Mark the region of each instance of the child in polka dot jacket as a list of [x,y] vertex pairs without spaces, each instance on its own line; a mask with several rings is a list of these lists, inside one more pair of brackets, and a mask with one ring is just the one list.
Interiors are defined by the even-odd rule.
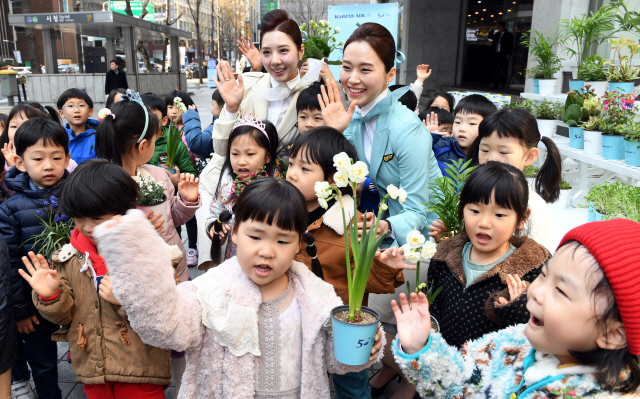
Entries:
[[523,236],[522,230],[529,215],[527,207],[529,190],[523,173],[510,165],[489,161],[472,172],[463,188],[459,205],[459,218],[464,221],[464,232],[439,243],[437,250],[429,266],[427,281],[435,287],[444,287],[431,306],[430,312],[447,344],[460,348],[466,342],[502,328],[526,322],[530,316],[525,306],[527,285],[539,275],[541,266],[549,257],[549,253],[544,247],[533,240]]

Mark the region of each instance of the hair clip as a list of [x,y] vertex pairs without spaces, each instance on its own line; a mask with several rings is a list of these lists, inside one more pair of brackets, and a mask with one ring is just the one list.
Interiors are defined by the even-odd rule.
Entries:
[[113,119],[115,119],[116,115],[112,113],[110,109],[106,108],[102,108],[98,113],[98,119],[99,121],[103,121],[107,116],[112,116]]
[[268,134],[266,132],[266,125],[262,121],[262,120],[250,114],[247,114],[238,119],[234,125],[234,129],[241,126],[250,126],[255,128],[262,132],[267,138],[270,143]]
[[149,123],[149,116],[147,110],[147,108],[142,101],[138,93],[130,89],[127,89],[125,96],[131,101],[133,101],[141,105],[145,113],[145,124],[144,129],[142,133],[136,143],[140,143],[144,137],[147,131]]

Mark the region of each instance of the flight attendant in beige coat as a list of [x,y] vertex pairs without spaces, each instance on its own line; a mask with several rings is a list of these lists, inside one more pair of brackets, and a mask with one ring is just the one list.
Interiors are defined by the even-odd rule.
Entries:
[[[298,136],[296,104],[299,93],[318,78],[322,63],[310,68],[309,72],[302,78],[297,67],[304,53],[304,47],[299,26],[288,15],[285,10],[274,10],[264,15],[261,25],[261,60],[268,73],[252,72],[238,75],[237,81],[228,62],[220,62],[217,68],[218,79],[212,78],[226,104],[219,117],[215,122],[212,133],[214,153],[211,160],[200,175],[200,189],[203,205],[210,201],[215,194],[226,154],[229,135],[237,119],[248,113],[271,122],[277,127],[279,142],[279,151],[287,147]],[[210,240],[205,233],[205,221],[208,216],[208,205],[196,212],[198,223],[198,235],[199,269],[207,269],[212,266],[210,259]]]

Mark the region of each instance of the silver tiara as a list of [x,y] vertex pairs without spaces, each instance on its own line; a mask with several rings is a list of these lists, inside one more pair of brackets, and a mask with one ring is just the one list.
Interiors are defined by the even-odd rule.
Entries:
[[138,93],[128,88],[124,97],[126,96],[130,101],[133,101],[141,105],[145,113],[145,125],[144,129],[137,142],[140,143],[144,137],[147,131],[149,122],[149,118],[147,108],[141,99]]
[[234,125],[234,129],[240,126],[249,126],[254,127],[262,132],[266,136],[269,142],[269,137],[266,131],[266,125],[262,121],[262,120],[256,117],[251,114],[247,114],[239,118]]

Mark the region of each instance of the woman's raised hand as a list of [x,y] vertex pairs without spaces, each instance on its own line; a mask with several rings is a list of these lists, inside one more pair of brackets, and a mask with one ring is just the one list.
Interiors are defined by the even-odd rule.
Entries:
[[43,255],[39,254],[36,256],[31,250],[28,257],[23,255],[22,260],[28,272],[28,273],[21,269],[18,270],[19,274],[26,280],[37,294],[44,298],[49,298],[57,294],[60,286],[60,277],[56,270],[50,269],[48,263]]
[[339,90],[336,82],[332,80],[326,86],[322,86],[321,89],[322,94],[318,94],[318,98],[323,118],[327,125],[343,132],[347,129],[352,118],[357,104],[357,100],[352,102],[347,110],[345,110],[340,98]]
[[241,37],[240,41],[238,39],[239,51],[245,56],[249,62],[251,66],[251,70],[254,72],[261,72],[263,64],[262,63],[260,51],[256,48],[254,44],[250,38]]
[[400,294],[400,308],[395,300],[390,301],[397,323],[398,337],[405,353],[412,354],[421,350],[426,344],[428,340],[431,328],[431,320],[429,310],[429,304],[425,294],[421,292],[419,294],[411,293],[411,301],[412,305],[411,307],[404,292]]
[[232,69],[227,61],[221,61],[217,66],[217,79],[214,75],[212,79],[225,103],[226,111],[232,114],[237,112],[242,101],[245,90],[243,84],[242,74],[238,74],[238,80],[235,79]]

